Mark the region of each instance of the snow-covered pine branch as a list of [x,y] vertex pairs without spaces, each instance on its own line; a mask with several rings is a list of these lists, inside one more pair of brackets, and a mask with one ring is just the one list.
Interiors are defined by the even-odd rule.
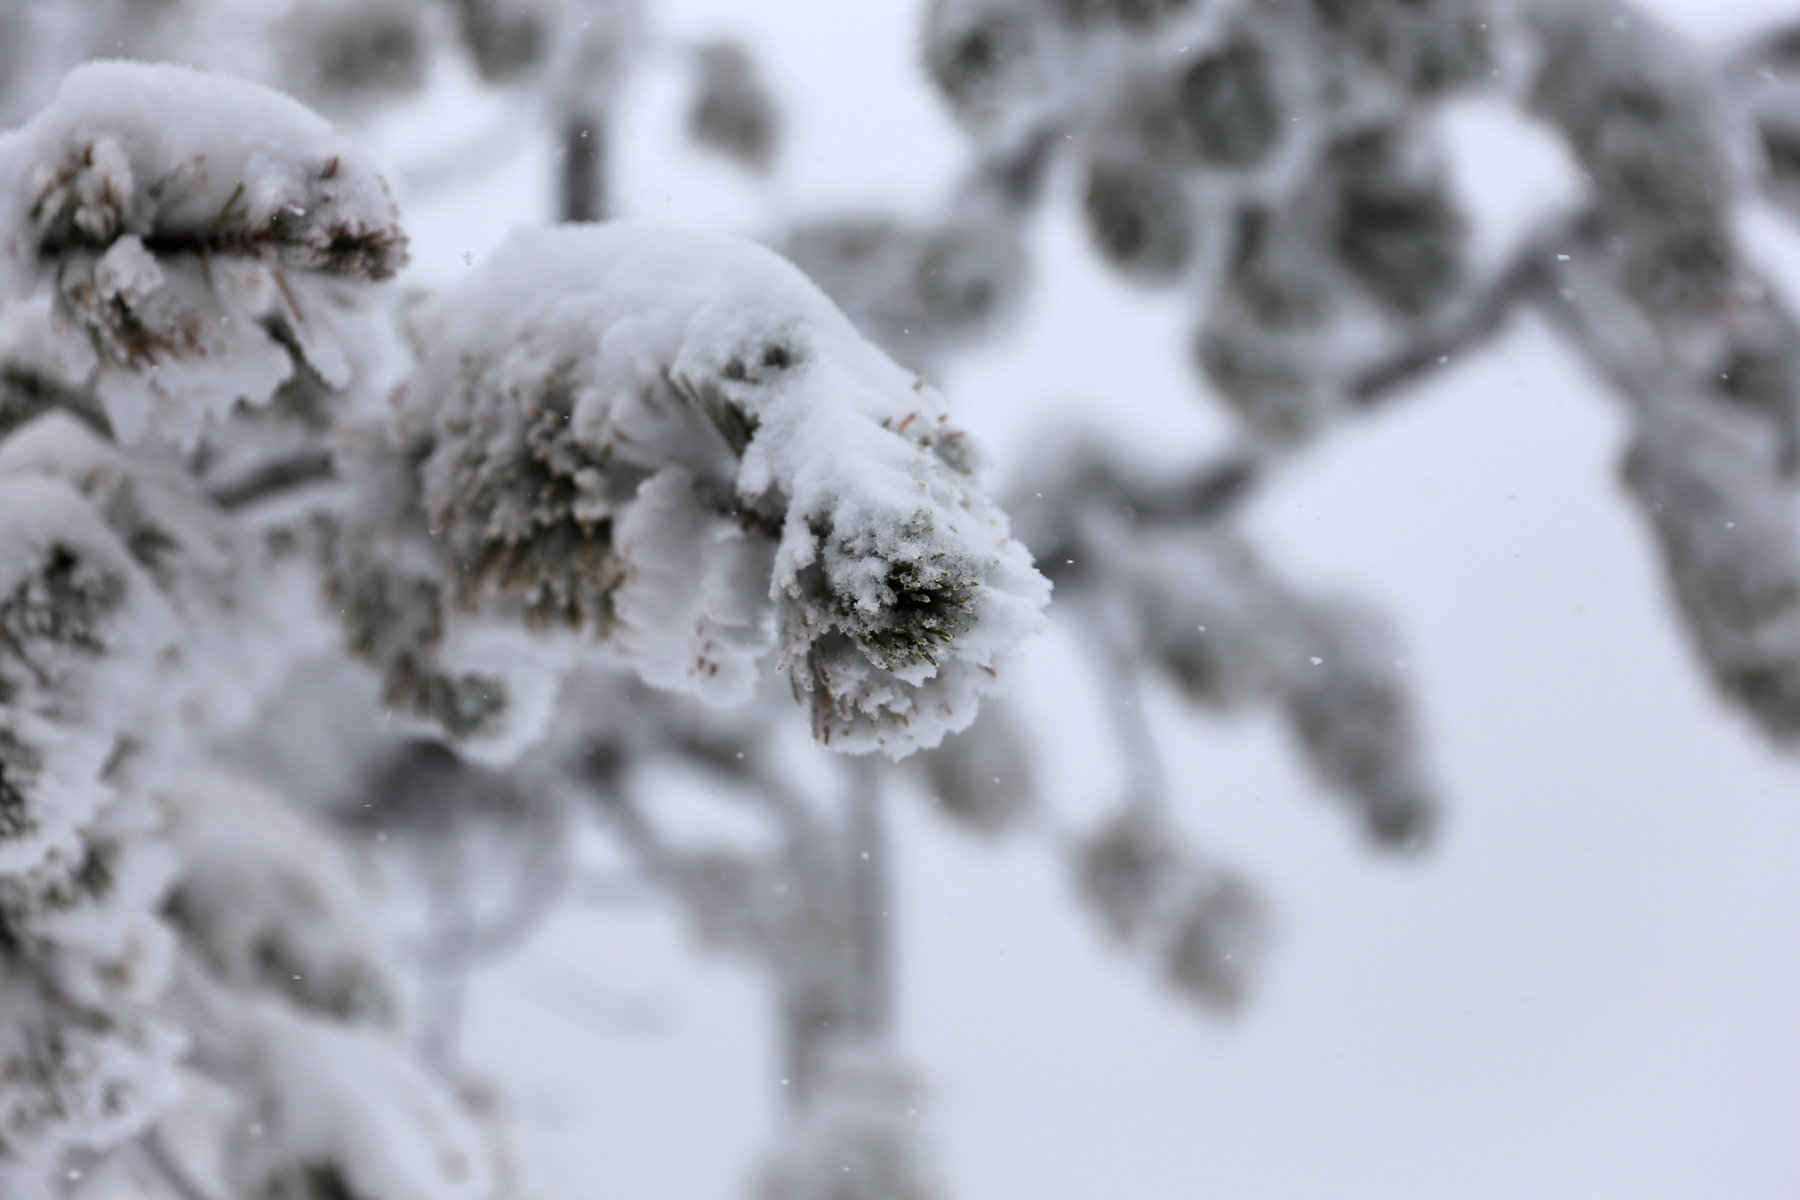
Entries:
[[[316,116],[265,89],[176,67],[101,62],[76,71],[40,117],[0,139],[0,349],[9,387],[0,444],[0,1194],[30,1200],[60,1195],[72,1162],[126,1174],[151,1162],[183,1170],[155,1131],[165,1115],[194,1101],[198,1071],[264,1120],[224,1121],[234,1194],[277,1194],[333,1177],[362,1196],[484,1199],[494,1192],[491,1152],[437,1080],[412,1063],[399,1028],[398,993],[383,977],[356,887],[324,838],[283,801],[215,764],[216,746],[254,719],[270,685],[317,642],[244,531],[179,466],[163,440],[187,441],[237,403],[261,404],[298,365],[347,383],[358,288],[391,275],[404,258],[396,213],[377,174]],[[351,1093],[370,1111],[346,1118]]]
[[[385,968],[398,952],[353,918],[361,896],[317,822],[214,756],[317,645],[305,620],[275,630],[283,603],[256,573],[268,554],[236,512],[294,452],[348,479],[281,528],[302,545],[320,528],[326,580],[358,652],[387,670],[389,700],[472,744],[497,723],[516,753],[588,647],[600,642],[653,686],[743,702],[776,659],[833,749],[905,754],[969,723],[1048,603],[1048,586],[975,481],[969,451],[934,391],[881,355],[792,266],[749,244],[637,227],[518,234],[471,283],[421,313],[422,361],[401,397],[398,447],[381,427],[351,424],[345,389],[367,391],[369,328],[387,318],[359,297],[404,264],[405,240],[381,177],[323,122],[285,97],[183,68],[102,62],[71,74],[48,110],[0,141],[0,349],[28,389],[7,411],[0,469],[13,541],[0,661],[8,859],[0,876],[6,938],[1,1170],[14,1191],[36,1200],[71,1152],[149,1165],[191,1191],[194,1150],[163,1139],[169,1113],[200,1121],[217,1186],[252,1195],[335,1190],[387,1199],[490,1196],[498,1183],[490,1147],[402,1043],[419,1017]],[[230,1119],[192,1115],[197,1075],[229,1094]],[[466,662],[469,646],[518,646],[535,644],[486,675]]]
[[[1076,158],[1085,181],[1081,198],[1096,251],[1140,285],[1182,284],[1198,298],[1194,364],[1267,452],[1280,452],[1493,339],[1520,306],[1537,304],[1628,401],[1637,428],[1625,476],[1653,529],[1694,646],[1723,692],[1781,742],[1800,725],[1800,667],[1792,589],[1800,558],[1790,509],[1800,432],[1800,371],[1795,320],[1741,245],[1735,215],[1753,186],[1791,212],[1800,171],[1797,45],[1791,25],[1770,30],[1718,63],[1630,6],[1601,0],[1429,0],[1403,5],[1342,0],[1232,5],[1127,1],[935,0],[927,14],[923,65],[984,156],[1053,130],[1052,150]],[[1485,280],[1465,260],[1466,229],[1432,115],[1457,94],[1514,105],[1560,133],[1584,175],[1577,210],[1556,214]]]
[[1021,641],[1041,626],[1049,588],[977,483],[970,451],[935,390],[873,349],[815,287],[777,255],[746,242],[629,224],[520,232],[424,318],[424,362],[404,389],[400,420],[441,560],[441,582],[459,608],[604,640],[649,683],[724,704],[747,700],[772,650],[823,742],[835,749],[901,756],[970,724],[981,695],[995,690]]
[[1087,440],[1076,445],[1042,449],[1038,469],[1015,495],[1039,497],[1019,504],[1021,534],[1037,548],[1066,602],[1121,644],[1128,666],[1160,670],[1191,701],[1220,712],[1267,706],[1280,714],[1300,752],[1320,780],[1355,812],[1375,844],[1404,851],[1420,850],[1430,841],[1439,812],[1412,696],[1388,622],[1355,601],[1311,593],[1280,576],[1237,525],[1234,505],[1258,474],[1260,459],[1238,451],[1181,478],[1130,469],[1127,462]]
[[[494,1188],[490,1152],[438,1084],[408,1059],[388,970],[396,956],[369,932],[363,896],[333,844],[282,799],[209,764],[210,745],[257,712],[259,694],[308,641],[273,629],[267,595],[249,582],[244,541],[185,476],[130,457],[66,414],[47,413],[0,443],[0,731],[0,1054],[0,1189],[23,1200],[43,1198],[66,1153],[107,1154],[193,1098],[195,1078],[180,1063],[215,1074],[254,1115],[225,1123],[233,1176],[244,1195],[333,1175],[372,1197],[488,1197]],[[354,1122],[340,1117],[347,1087],[372,1107]]]
[[397,211],[379,174],[327,123],[291,99],[259,87],[170,65],[98,62],[71,71],[51,105],[0,142],[0,305],[53,296],[56,334],[79,383],[92,381],[115,432],[128,443],[150,432],[191,446],[208,417],[222,416],[237,402],[263,404],[296,367],[287,342],[333,387],[349,382],[344,315],[358,286],[391,278],[407,257]]
[[141,797],[117,790],[113,778],[131,754],[155,692],[158,659],[175,645],[176,621],[148,575],[75,485],[0,461],[0,997],[0,1177],[10,1195],[37,1196],[38,1177],[69,1147],[113,1143],[131,1134],[171,1095],[179,1037],[153,1007],[169,971],[171,940],[152,913],[171,866],[167,855],[145,841],[152,819]]
[[[1600,5],[1536,8],[1536,26],[1549,51],[1532,88],[1532,106],[1561,127],[1593,184],[1593,198],[1548,265],[1539,301],[1629,406],[1633,432],[1622,475],[1656,537],[1675,600],[1697,653],[1718,687],[1776,741],[1790,745],[1800,736],[1800,537],[1792,508],[1800,455],[1800,326],[1774,286],[1751,264],[1735,229],[1734,204],[1772,161],[1757,162],[1755,115],[1734,108],[1715,74],[1672,35],[1645,20],[1619,26]],[[1782,90],[1772,86],[1762,100],[1773,107]]]
[[[317,117],[278,95],[180,69],[111,62],[79,69],[40,117],[0,141],[0,1195],[40,1200],[70,1164],[157,1163],[192,1194],[486,1200],[503,1186],[489,1146],[432,1072],[451,1069],[391,968],[407,956],[444,976],[517,936],[561,888],[572,792],[594,792],[653,883],[713,942],[772,974],[795,1053],[796,1136],[763,1176],[769,1197],[836,1194],[851,1160],[860,1186],[917,1196],[905,1083],[872,1012],[864,816],[879,802],[871,784],[826,819],[762,762],[784,705],[708,710],[650,689],[753,702],[776,664],[832,749],[907,754],[965,726],[1041,616],[1048,588],[983,494],[935,393],[876,352],[792,268],[743,243],[636,227],[527,233],[418,316],[422,362],[405,387],[396,440],[356,406],[385,392],[365,340],[387,325],[363,298],[406,257],[395,209],[375,171]],[[1515,0],[936,0],[924,63],[975,142],[975,168],[935,223],[867,216],[807,220],[778,242],[880,347],[916,367],[992,326],[1019,295],[1045,167],[1067,155],[1095,251],[1136,285],[1181,286],[1194,302],[1193,364],[1243,421],[1248,449],[1167,485],[1128,463],[1072,470],[1044,485],[1047,552],[1128,692],[1153,667],[1203,705],[1272,708],[1317,772],[1384,845],[1420,844],[1434,811],[1401,672],[1380,621],[1288,585],[1226,519],[1286,449],[1493,336],[1521,301],[1546,305],[1631,404],[1626,483],[1660,541],[1676,598],[1713,677],[1781,740],[1800,727],[1800,552],[1790,503],[1800,438],[1794,323],[1732,240],[1733,191],[1753,181],[1792,209],[1797,175],[1793,34],[1772,34],[1718,71],[1613,4]],[[563,138],[564,213],[598,216],[615,87],[648,45],[626,0],[301,0],[278,13],[202,0],[140,14],[113,0],[73,18],[48,2],[0,14],[0,112],[90,51],[187,54],[295,88],[345,114],[421,86],[456,31],[483,79],[539,92]],[[1071,847],[1076,886],[1107,928],[1192,999],[1227,1008],[1242,996],[1265,923],[1256,891],[1179,840],[1150,730],[1134,699],[1119,729],[1131,776],[1124,805]],[[1434,110],[1459,88],[1520,104],[1562,131],[1591,183],[1582,204],[1485,281],[1473,277]],[[246,722],[288,723],[262,700],[337,632],[316,612],[286,628],[264,566],[296,567],[317,548],[352,651],[383,669],[387,701],[455,744],[293,721],[298,759],[253,781],[215,758]],[[993,722],[914,760],[949,812],[982,831],[1028,824],[1028,740]],[[718,775],[780,831],[772,850],[696,851],[663,834],[640,767],[659,758]],[[690,133],[756,167],[772,161],[776,114],[740,52],[707,50]],[[417,866],[437,923],[411,948],[364,920],[368,898],[335,831]],[[279,517],[280,555],[258,512],[272,492],[337,475]],[[381,705],[365,672],[340,719],[375,727]],[[498,771],[469,765],[515,755],[553,717],[545,755]],[[209,1116],[183,1107],[199,1072],[231,1100]],[[174,1137],[189,1116],[212,1131],[209,1154]]]

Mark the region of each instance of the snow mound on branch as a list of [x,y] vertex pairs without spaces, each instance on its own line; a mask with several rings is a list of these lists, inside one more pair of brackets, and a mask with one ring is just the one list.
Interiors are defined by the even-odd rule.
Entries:
[[407,258],[396,208],[381,177],[321,118],[285,96],[251,84],[174,65],[110,61],[85,64],[68,75],[50,106],[20,129],[0,136],[0,303],[52,289],[59,319],[86,337],[96,357],[95,383],[115,430],[129,442],[152,430],[191,445],[207,417],[221,415],[239,400],[261,405],[293,371],[297,352],[333,387],[348,383],[350,364],[343,310],[354,287],[390,278]]
[[976,481],[970,451],[935,390],[882,355],[791,263],[749,242],[618,222],[602,227],[519,231],[424,319],[425,361],[402,395],[401,430],[421,449],[423,500],[464,606],[513,612],[532,624],[569,626],[608,641],[650,684],[727,704],[748,700],[770,649],[811,713],[817,737],[835,749],[902,756],[967,726],[1022,641],[1041,626],[1050,588]]

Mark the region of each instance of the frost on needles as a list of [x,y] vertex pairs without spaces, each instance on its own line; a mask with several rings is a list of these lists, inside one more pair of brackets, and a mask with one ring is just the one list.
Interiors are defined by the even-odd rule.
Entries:
[[172,623],[148,579],[81,495],[65,482],[19,474],[0,461],[0,998],[0,1192],[12,1195],[4,1169],[17,1161],[40,1163],[74,1142],[105,1142],[128,1132],[168,1095],[175,1036],[150,1007],[167,976],[170,940],[150,912],[167,873],[163,856],[141,843],[142,811],[110,786],[107,769],[134,725],[156,654],[167,647]]
[[[282,578],[254,559],[249,538],[180,467],[166,442],[186,442],[239,401],[261,404],[303,356],[318,374],[345,380],[353,292],[397,268],[404,247],[384,185],[321,121],[293,102],[260,88],[175,67],[105,62],[74,71],[49,109],[0,140],[0,621],[0,1196],[39,1200],[58,1194],[70,1155],[101,1156],[140,1136],[190,1093],[196,1055],[210,1054],[250,1091],[268,1091],[288,1113],[302,1114],[302,1073],[258,1061],[254,1031],[279,1023],[293,1044],[346,1007],[317,988],[355,975],[355,924],[345,918],[291,930],[278,923],[299,879],[310,887],[327,874],[314,843],[262,841],[262,893],[196,920],[197,904],[233,866],[250,872],[249,838],[199,837],[183,823],[205,800],[240,813],[255,806],[239,780],[215,776],[210,742],[251,717],[297,647],[274,631]],[[319,979],[281,1004],[256,997],[246,962],[273,945]],[[266,1154],[312,1153],[284,1130],[266,1140]],[[398,1197],[462,1195],[430,1179]],[[369,1034],[376,1051],[397,1054],[391,1033]],[[404,1115],[395,1087],[372,1101]]]
[[54,299],[52,331],[74,385],[93,384],[116,433],[128,443],[151,431],[191,446],[207,417],[223,417],[237,401],[263,404],[295,370],[290,345],[334,388],[350,380],[345,310],[357,285],[390,278],[405,261],[405,239],[385,183],[323,119],[279,93],[172,65],[100,61],[71,70],[49,107],[0,141],[0,303],[49,292]]
[[795,268],[767,249],[725,238],[617,223],[516,232],[469,280],[423,317],[424,361],[403,392],[401,423],[419,467],[421,494],[459,608],[602,638],[651,685],[724,704],[747,701],[770,651],[811,716],[816,737],[834,749],[901,756],[967,726],[1021,641],[1041,626],[1050,588],[976,481],[970,449],[934,389],[884,356]]

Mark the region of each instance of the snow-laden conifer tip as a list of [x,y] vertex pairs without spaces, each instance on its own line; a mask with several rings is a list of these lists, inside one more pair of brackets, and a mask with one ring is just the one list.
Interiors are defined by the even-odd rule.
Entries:
[[388,280],[406,262],[406,242],[393,199],[377,171],[322,119],[291,98],[252,84],[175,65],[106,61],[86,64],[69,73],[50,105],[19,129],[0,137],[0,305],[51,293],[61,330],[91,347],[90,370],[114,427],[128,441],[148,428],[190,442],[208,415],[222,413],[239,399],[261,404],[294,369],[292,344],[329,383],[342,386],[350,373],[336,312],[341,288]]
[[748,699],[767,653],[775,649],[821,740],[837,749],[905,754],[966,726],[1018,644],[1041,624],[1049,588],[973,477],[970,451],[936,393],[869,344],[819,290],[773,251],[731,239],[621,223],[518,232],[429,318],[425,361],[403,394],[401,426],[422,444],[423,502],[451,557],[451,577],[465,607],[506,608],[540,624],[564,624],[607,640],[652,684],[727,704]]

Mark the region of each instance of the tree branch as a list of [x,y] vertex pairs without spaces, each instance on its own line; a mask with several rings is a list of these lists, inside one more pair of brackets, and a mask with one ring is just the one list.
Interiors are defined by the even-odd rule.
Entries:
[[1538,296],[1547,284],[1546,266],[1556,247],[1568,244],[1577,222],[1564,219],[1555,221],[1521,247],[1509,265],[1476,296],[1398,352],[1358,373],[1347,389],[1354,408],[1369,409],[1387,402],[1412,382],[1448,361],[1470,352],[1498,334],[1520,304]]
[[608,205],[605,156],[606,152],[607,126],[603,116],[576,111],[565,119],[560,185],[560,219],[566,222],[596,222],[606,217]]
[[281,493],[335,478],[334,458],[327,449],[311,449],[265,464],[242,478],[210,488],[207,493],[217,505],[228,512],[240,510]]
[[862,756],[849,763],[850,782],[844,805],[844,839],[851,910],[852,950],[855,972],[851,1017],[860,1035],[879,1039],[892,1032],[894,976],[890,930],[891,897],[890,842],[887,835],[879,770],[871,756]]

